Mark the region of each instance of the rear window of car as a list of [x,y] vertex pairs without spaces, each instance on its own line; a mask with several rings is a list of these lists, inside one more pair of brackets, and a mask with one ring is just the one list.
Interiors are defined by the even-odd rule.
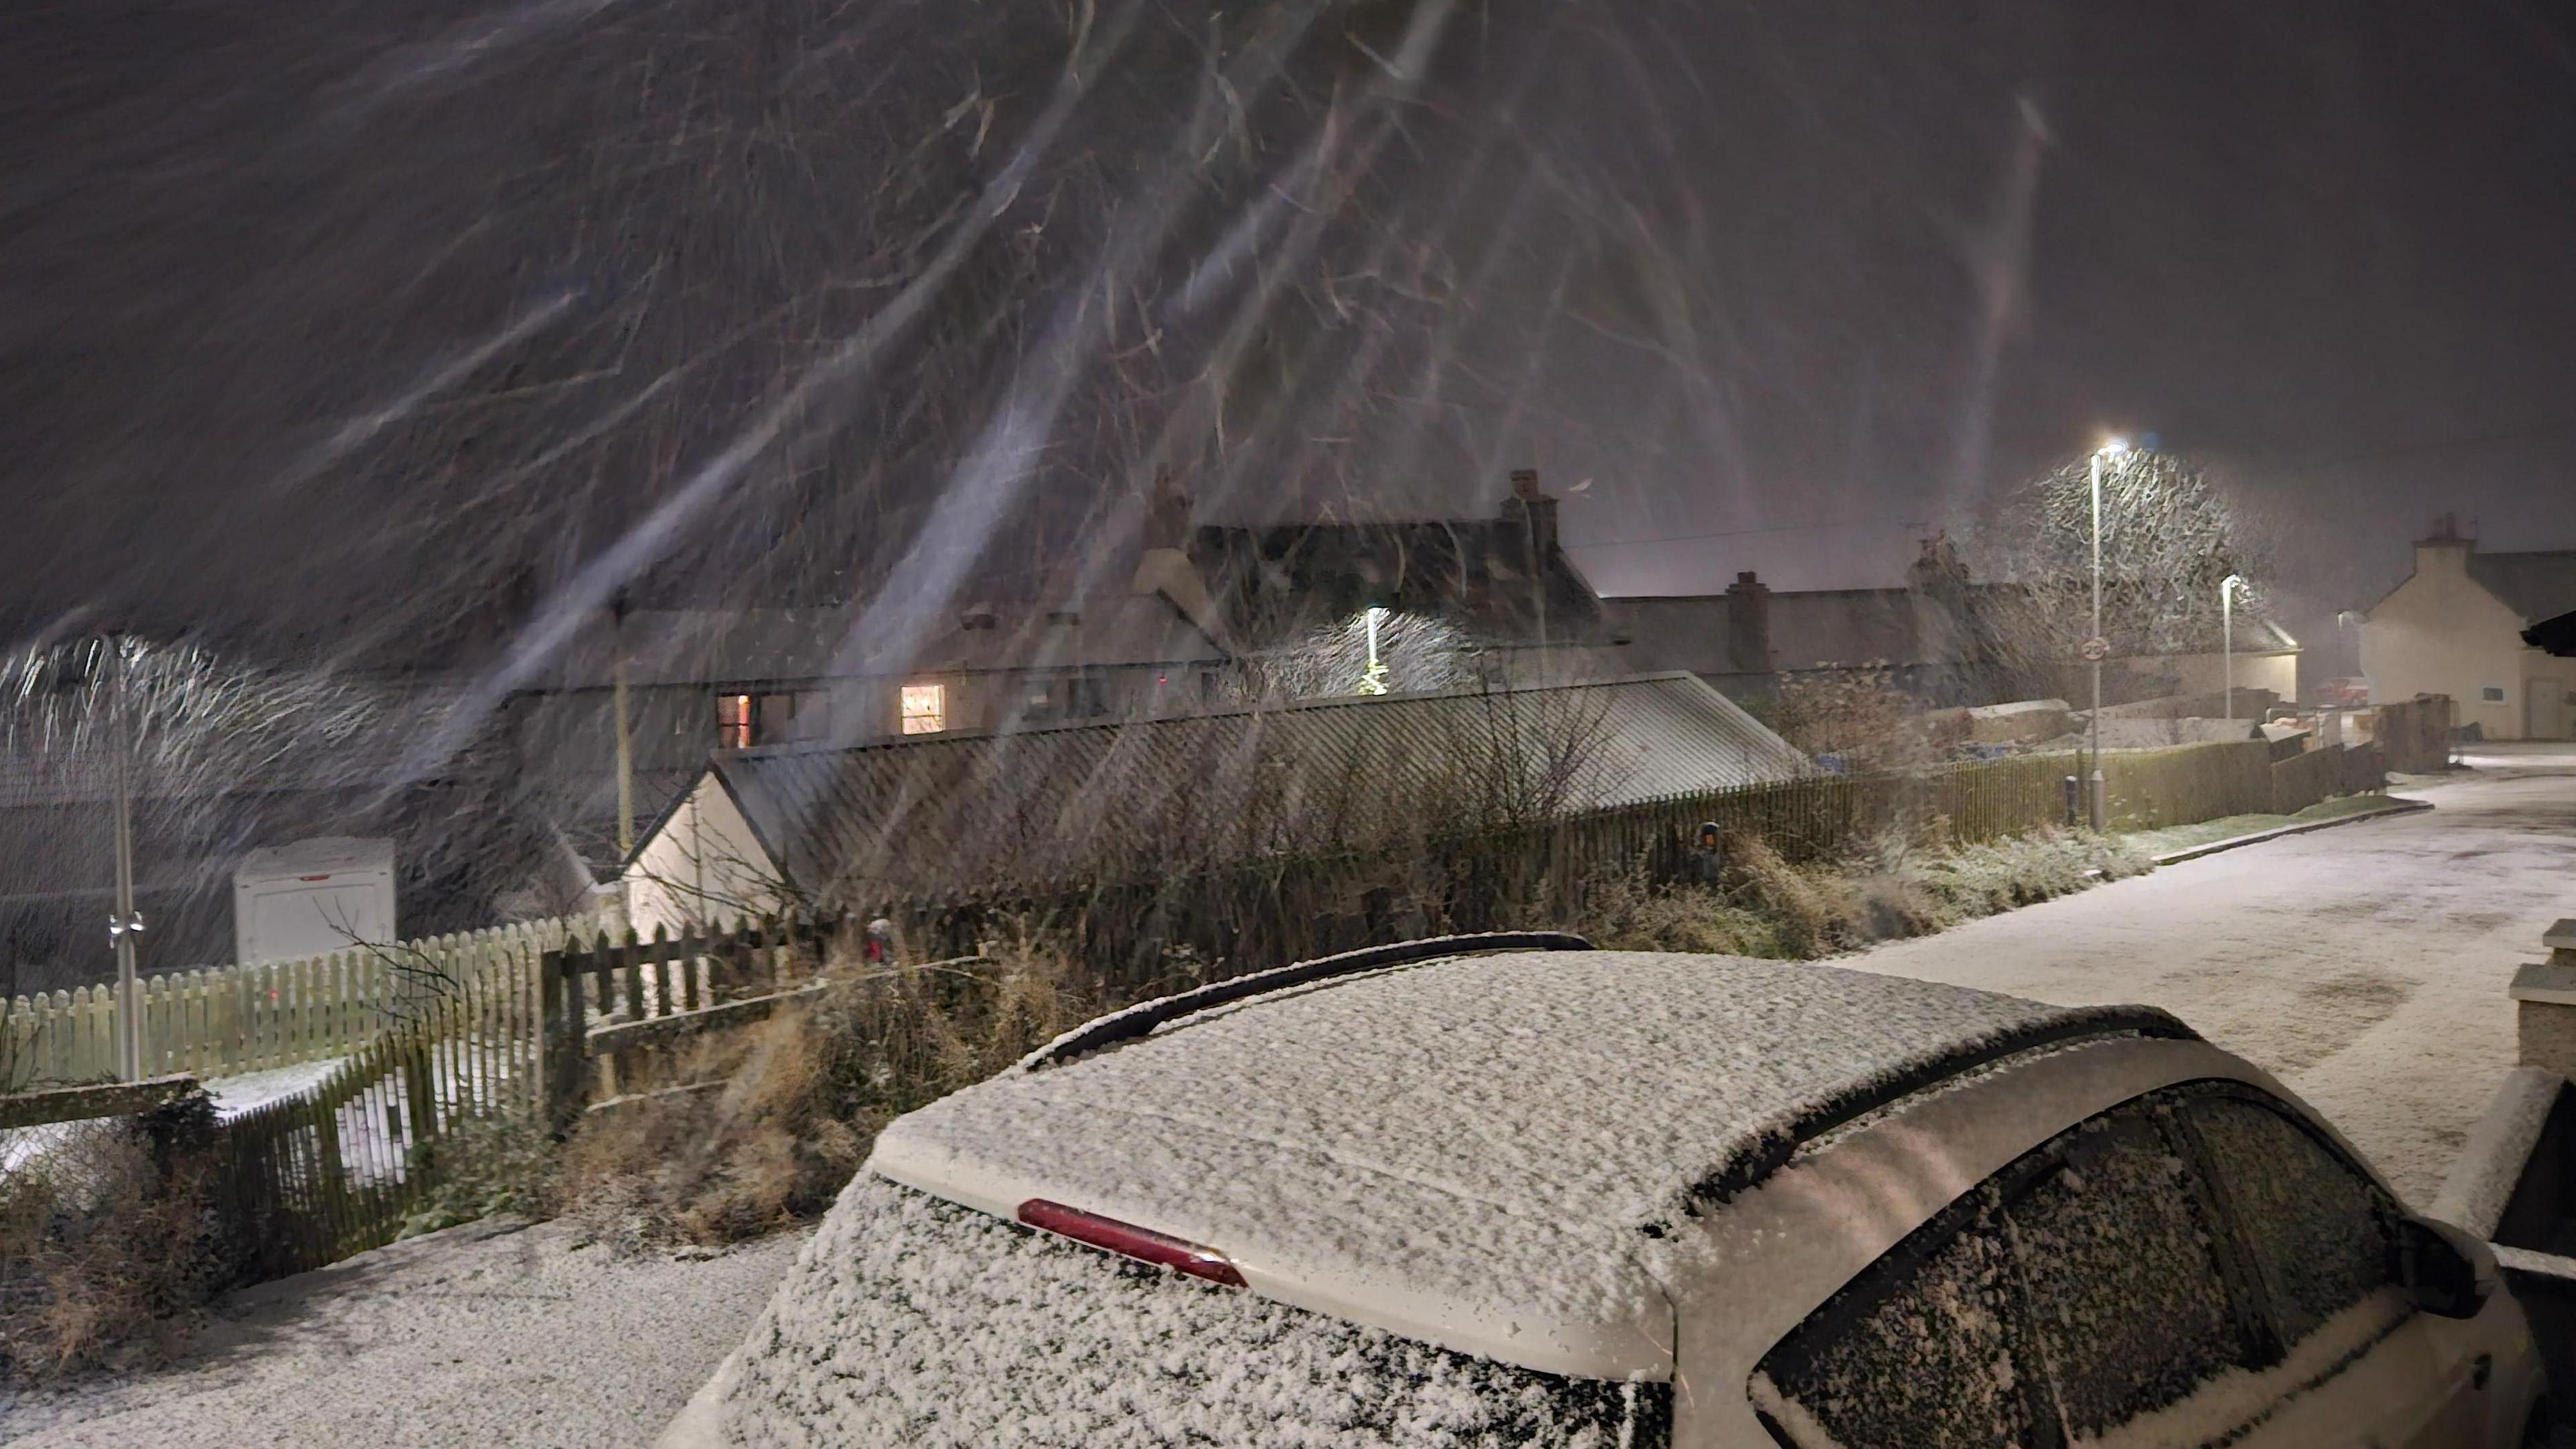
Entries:
[[898,1443],[909,1449],[1004,1445],[1101,1446],[1255,1443],[1316,1449],[1440,1449],[1529,1444],[1585,1449],[1660,1449],[1670,1443],[1670,1385],[1565,1378],[1467,1355],[1119,1259],[862,1173],[797,1264],[744,1349],[725,1405],[733,1442],[756,1447]]

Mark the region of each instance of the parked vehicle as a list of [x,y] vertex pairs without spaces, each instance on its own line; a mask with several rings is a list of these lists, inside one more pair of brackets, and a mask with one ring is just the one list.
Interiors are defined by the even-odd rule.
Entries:
[[1093,1022],[1003,1075],[894,1122],[748,1338],[670,1431],[665,1445],[1560,1445],[1736,1449],[2022,1445],[2511,1446],[2545,1434],[2540,1359],[2484,1243],[2409,1213],[2332,1128],[2260,1071],[2152,1008],[2068,1008],[1832,966],[1582,949],[1574,939],[1460,939],[1309,964],[1206,989]]

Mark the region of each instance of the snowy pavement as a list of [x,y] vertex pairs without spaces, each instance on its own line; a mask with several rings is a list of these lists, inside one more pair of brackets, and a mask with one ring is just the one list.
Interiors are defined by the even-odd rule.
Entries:
[[281,1449],[427,1449],[431,1446],[630,1449],[650,1442],[744,1335],[809,1232],[782,1234],[729,1251],[616,1257],[604,1246],[581,1247],[571,1224],[517,1225],[496,1220],[428,1235],[234,1296],[182,1362],[169,1370],[13,1399],[0,1391],[0,1442],[21,1449],[226,1449],[253,1444]]
[[2541,957],[2540,935],[2555,919],[2576,915],[2576,745],[2477,746],[2468,775],[2396,792],[2435,803],[2435,811],[2374,819],[2165,867],[2152,874],[1845,959],[1839,964],[2003,991],[2063,1004],[2142,1002],[2171,1010],[2214,1042],[2263,1066],[2319,1108],[2419,1206],[2431,1201],[2468,1131],[2515,1060],[2514,1010],[2505,992],[2518,965]]

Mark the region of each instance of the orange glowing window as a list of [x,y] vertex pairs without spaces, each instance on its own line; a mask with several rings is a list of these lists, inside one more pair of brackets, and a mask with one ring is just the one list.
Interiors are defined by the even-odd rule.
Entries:
[[945,689],[943,684],[902,685],[900,695],[900,715],[901,733],[908,735],[944,732],[948,728]]

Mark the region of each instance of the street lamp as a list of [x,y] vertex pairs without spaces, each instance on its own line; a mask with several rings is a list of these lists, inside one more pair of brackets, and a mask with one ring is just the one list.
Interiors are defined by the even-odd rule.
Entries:
[[2088,816],[2090,827],[2097,832],[2106,828],[2105,779],[2101,764],[2100,725],[2102,702],[2102,664],[2108,648],[2102,633],[2102,487],[2105,459],[2125,456],[2129,448],[2123,439],[2112,438],[2091,455],[2090,464],[2091,565],[2092,571],[2091,628],[2083,651],[2090,664],[2092,703],[2089,726],[2091,765]]
[[2232,573],[2222,580],[2223,682],[2225,693],[2224,718],[2230,723],[2233,719],[2232,602],[2232,592],[2247,582],[2239,575]]
[[1380,628],[1389,611],[1381,606],[1371,605],[1364,612],[1367,663],[1359,685],[1359,692],[1364,695],[1383,695],[1389,692],[1386,667],[1380,657]]

